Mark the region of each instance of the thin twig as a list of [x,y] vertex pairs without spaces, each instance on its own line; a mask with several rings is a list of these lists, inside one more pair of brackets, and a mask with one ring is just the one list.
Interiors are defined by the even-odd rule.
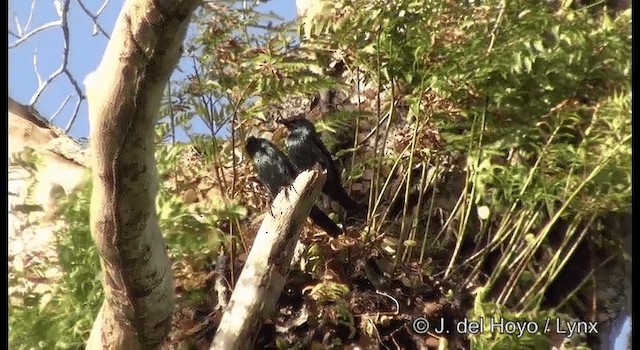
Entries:
[[60,106],[53,114],[48,121],[53,122],[54,120],[61,111],[66,105],[70,99],[72,95],[71,94],[67,96]]
[[[38,88],[32,96],[29,103],[32,108],[37,103],[46,88],[60,75],[65,75],[73,87],[75,93],[78,97],[72,114],[65,128],[65,132],[69,132],[78,115],[80,108],[86,97],[80,84],[74,77],[69,69],[70,45],[69,12],[71,0],[62,0],[56,2],[56,11],[60,17],[60,19],[43,24],[27,33],[24,33],[31,24],[35,10],[35,0],[33,0],[26,24],[22,27],[16,17],[16,24],[17,34],[9,29],[9,35],[17,39],[9,45],[9,49],[15,48],[22,44],[35,35],[50,28],[59,27],[62,29],[63,37],[63,53],[61,65],[44,80],[38,69],[38,53],[36,48],[34,53],[33,64],[38,83]],[[94,26],[94,36],[97,31],[107,38],[111,38],[98,22],[98,17],[104,10],[109,2],[109,0],[105,0],[95,14],[90,11],[81,0],[76,0],[85,14],[93,20]],[[66,106],[70,100],[71,96],[67,96],[58,109],[50,119],[51,121],[59,115]]]
[[38,86],[42,85],[42,78],[39,72],[37,60],[37,47],[34,51],[33,59],[33,63],[34,69],[38,82]]
[[30,26],[33,16],[35,5],[35,0],[32,0],[30,8],[29,16],[27,20],[27,22],[24,27],[25,30]]
[[[52,21],[44,24],[37,28],[24,35],[20,35],[21,36],[17,40],[10,44],[9,44],[8,48],[11,49],[15,48],[26,41],[28,39],[34,35],[47,29],[63,25],[61,20],[55,20],[57,21]],[[20,34],[20,30],[19,29],[19,34]]]
[[15,23],[17,31],[18,31],[18,37],[21,37],[23,34],[22,29],[19,22],[16,14],[14,12],[13,17],[13,19]]
[[500,7],[496,22],[492,31],[490,35],[491,37],[490,43],[487,52],[488,55],[492,50],[497,36],[497,31],[500,23],[502,19],[506,6],[506,4],[504,0],[500,2]]
[[32,107],[36,103],[47,86],[56,78],[61,74],[65,74],[74,88],[78,96],[78,100],[74,109],[74,111],[64,131],[68,132],[76,118],[82,101],[86,98],[79,84],[72,75],[68,69],[69,55],[69,47],[70,37],[69,32],[68,17],[70,0],[66,0],[62,3],[60,24],[63,34],[63,60],[59,68],[55,71],[43,82],[39,81],[39,87],[30,100],[30,104]]
[[100,16],[100,15],[106,7],[106,6],[109,2],[109,0],[105,0],[101,6],[96,13],[96,17]]
[[[226,178],[224,173],[218,160],[217,147],[214,147],[213,151],[214,163],[214,173],[217,178],[219,184],[223,187],[227,186]],[[199,74],[198,65],[199,62],[195,56],[192,56],[192,63],[194,74],[198,84],[198,86],[202,86],[202,82],[201,78]],[[210,115],[213,113],[210,107],[208,106],[207,101],[202,95],[199,97],[204,106],[207,113],[207,117],[210,121],[214,118]],[[215,132],[212,138],[212,142],[216,143]],[[203,120],[203,117],[200,118]]]
[[[77,0],[77,1],[81,8],[85,13],[86,15],[92,19],[94,26],[94,30],[93,35],[97,35],[96,30],[106,37],[108,39],[110,39],[110,37],[107,33],[101,26],[98,22],[98,18],[99,14],[94,15],[91,11],[89,11],[81,0]],[[108,1],[108,0],[103,4],[103,5],[99,11],[101,12],[104,7]]]
[[[171,99],[171,80],[169,80],[167,86],[168,105],[169,111],[169,118],[171,130],[171,142],[172,146],[175,146],[176,140],[176,132],[175,117],[175,113]],[[177,162],[174,162],[174,168],[177,168]]]
[[[211,103],[211,99],[207,99],[204,93],[200,93],[198,97],[201,101],[201,102],[205,107],[205,111],[207,112],[206,119],[201,117],[201,118],[205,123],[212,133],[214,128],[213,106]],[[194,73],[196,79],[199,87],[203,85],[203,82],[200,76],[198,68],[198,62],[195,56],[192,56],[192,66]]]
[[77,117],[82,101],[84,98],[82,99],[78,99],[78,101],[77,101],[71,118],[67,124],[65,128],[65,133],[68,133],[75,120]]
[[63,73],[63,67],[60,67],[50,75],[45,81],[40,84],[37,90],[33,95],[30,100],[29,104],[32,106],[35,104],[40,97],[45,88],[47,87],[49,83],[53,81],[56,77]]

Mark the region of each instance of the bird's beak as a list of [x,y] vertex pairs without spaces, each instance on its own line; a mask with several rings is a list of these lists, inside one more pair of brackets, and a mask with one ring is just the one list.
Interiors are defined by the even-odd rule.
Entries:
[[281,124],[286,126],[290,123],[289,122],[288,120],[284,118],[279,117],[276,119],[276,123]]

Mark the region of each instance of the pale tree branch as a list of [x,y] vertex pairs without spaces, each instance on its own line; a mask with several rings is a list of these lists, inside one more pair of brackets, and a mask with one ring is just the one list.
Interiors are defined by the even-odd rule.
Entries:
[[60,5],[60,14],[59,26],[61,27],[63,35],[63,48],[62,63],[47,79],[43,81],[39,73],[37,66],[37,50],[34,55],[34,67],[38,81],[38,87],[36,91],[32,96],[29,103],[32,108],[36,104],[44,91],[58,76],[64,74],[73,87],[78,98],[72,114],[64,131],[68,133],[72,125],[78,115],[81,104],[86,98],[80,85],[69,70],[70,38],[68,18],[70,5],[70,0],[64,0]]
[[83,98],[77,100],[71,117],[65,127],[65,133],[68,133],[77,117],[83,100],[85,99]]
[[[18,38],[22,36],[23,35],[23,31],[22,26],[21,26],[17,16],[14,12],[12,17],[15,25],[18,32],[19,33],[15,34],[9,29],[9,33],[14,36]],[[35,0],[32,0],[31,6],[27,23],[25,26],[25,30],[27,29],[30,24],[34,8],[35,2]]]
[[104,35],[108,40],[110,37],[106,31],[102,28],[98,21],[98,17],[109,1],[110,0],[106,0],[98,11],[95,15],[88,10],[82,0],[77,0],[78,3],[83,11],[87,16],[91,18],[94,24],[94,28],[93,35],[95,35],[99,32],[103,35]]
[[32,0],[30,8],[29,16],[25,25],[25,29],[29,27],[31,23],[32,20],[35,7],[35,0]]
[[192,13],[199,4],[200,0],[127,0],[124,4],[103,57],[96,71],[88,75],[85,81],[89,110],[92,183],[90,226],[100,255],[105,293],[105,300],[87,344],[87,349],[158,349],[170,329],[174,303],[174,291],[172,271],[163,236],[160,230],[155,209],[158,184],[154,154],[154,127],[167,82],[181,55],[181,44],[185,37]]
[[62,23],[61,19],[60,20],[52,21],[44,24],[40,26],[25,34],[21,34],[20,28],[18,26],[18,34],[12,34],[18,38],[18,39],[9,45],[8,48],[11,49],[15,48],[36,34],[45,30],[60,26]]
[[60,106],[52,115],[49,119],[50,122],[53,122],[54,120],[59,114],[66,105],[72,96],[73,95],[68,95],[63,101]]
[[14,12],[13,17],[13,19],[16,26],[18,32],[17,36],[19,37],[22,36],[22,30],[16,14]]
[[109,0],[105,0],[101,6],[96,13],[96,17],[100,16],[100,15],[106,7],[109,2]]
[[260,324],[273,310],[286,282],[300,231],[326,179],[326,174],[318,167],[301,173],[294,181],[291,188],[284,189],[277,195],[259,230],[247,259],[212,342],[210,349],[248,349],[253,347]]
[[38,81],[38,86],[41,86],[43,82],[38,67],[38,63],[37,59],[38,55],[37,47],[34,51],[33,60],[34,72],[35,70],[36,77]]
[[[16,48],[39,33],[49,29],[58,27],[62,30],[63,44],[63,48],[62,61],[59,67],[54,71],[44,80],[40,74],[37,61],[37,48],[34,54],[33,63],[36,76],[38,80],[38,87],[30,99],[29,104],[33,108],[44,92],[53,81],[61,75],[64,75],[72,86],[77,97],[76,103],[64,130],[68,133],[79,114],[80,108],[86,97],[79,82],[73,75],[69,69],[70,46],[69,23],[69,12],[71,0],[54,0],[54,6],[60,19],[43,24],[32,30],[28,31],[32,21],[35,10],[35,0],[32,0],[30,10],[26,23],[23,27],[18,20],[17,16],[14,16],[17,33],[9,29],[9,35],[17,39],[8,45],[9,49]],[[98,22],[98,18],[109,2],[109,0],[105,0],[97,11],[95,15],[89,10],[81,0],[77,0],[80,7],[87,16],[93,21],[94,29],[94,36],[96,30],[109,39],[109,36]],[[68,97],[61,105],[60,109],[56,112],[55,116],[57,116],[68,102]]]
[[60,67],[50,75],[46,80],[42,81],[41,82],[41,78],[38,73],[38,76],[39,84],[38,88],[30,100],[29,105],[33,107],[37,101],[40,97],[42,93],[49,84],[50,83],[58,76],[64,72],[64,67]]

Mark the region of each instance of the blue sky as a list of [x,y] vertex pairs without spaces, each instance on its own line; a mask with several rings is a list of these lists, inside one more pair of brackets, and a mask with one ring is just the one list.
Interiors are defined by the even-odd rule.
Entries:
[[[9,96],[22,103],[28,104],[32,95],[38,90],[38,81],[34,68],[34,54],[37,50],[37,63],[40,76],[44,80],[60,66],[63,49],[63,37],[61,28],[57,27],[40,32],[17,47],[9,50]],[[70,34],[69,53],[69,70],[84,91],[83,81],[85,76],[96,68],[102,57],[108,39],[100,34],[92,36],[93,28],[92,20],[83,12],[76,2],[71,2],[69,13]],[[35,106],[41,114],[48,118],[55,113],[68,95],[74,94],[53,122],[64,129],[73,112],[77,99],[72,86],[66,76],[60,75],[44,91]],[[36,0],[30,25],[22,31],[28,32],[48,22],[58,20],[58,16],[51,0]],[[27,22],[31,5],[31,0],[9,0],[9,29],[17,33],[14,15],[23,28]],[[296,15],[295,0],[273,0],[261,5],[260,9],[264,11],[273,11],[286,20],[292,20]],[[107,33],[111,33],[123,2],[122,0],[110,0],[100,16],[99,23]],[[78,116],[69,132],[76,137],[87,137],[89,129],[86,100],[81,105]],[[93,14],[104,2],[96,0],[84,0],[85,5]],[[9,35],[9,44],[16,40]]]

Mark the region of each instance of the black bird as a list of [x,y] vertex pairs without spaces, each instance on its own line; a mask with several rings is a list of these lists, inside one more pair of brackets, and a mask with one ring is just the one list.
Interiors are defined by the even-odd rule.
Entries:
[[324,194],[341,205],[346,211],[348,217],[352,216],[358,212],[360,208],[357,202],[350,197],[342,186],[340,174],[337,169],[332,156],[318,135],[314,126],[311,122],[303,118],[294,118],[290,119],[278,119],[277,122],[286,126],[290,133],[286,140],[287,152],[289,157],[299,172],[313,167],[316,163],[320,163],[327,173],[327,177],[322,190]]
[[[273,198],[275,197],[282,187],[290,186],[298,173],[288,157],[272,143],[265,139],[253,137],[247,137],[246,150],[253,162],[259,179],[263,185],[267,188]],[[343,231],[320,209],[314,205],[311,209],[309,214],[313,222],[324,230],[328,234],[333,237],[340,235]]]

